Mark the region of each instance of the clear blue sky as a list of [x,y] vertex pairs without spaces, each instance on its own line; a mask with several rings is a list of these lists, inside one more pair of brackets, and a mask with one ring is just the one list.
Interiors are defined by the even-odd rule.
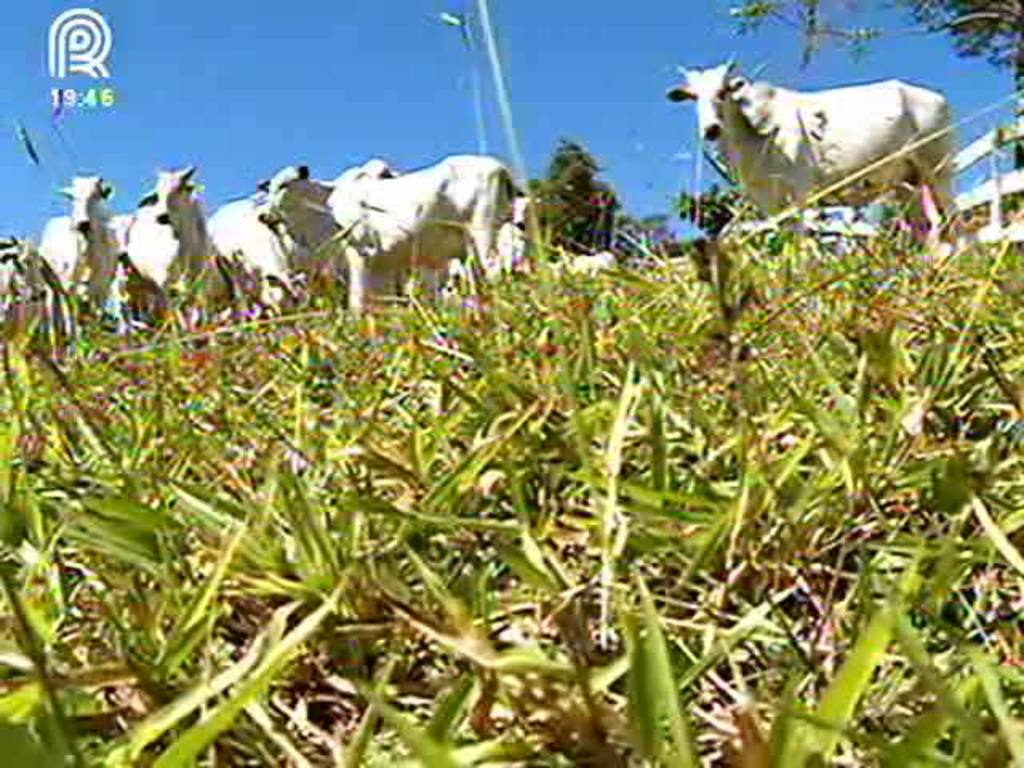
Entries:
[[[64,212],[65,204],[54,192],[76,171],[101,173],[116,185],[115,209],[131,210],[158,168],[197,163],[208,213],[225,200],[252,192],[255,183],[286,164],[308,161],[317,177],[331,178],[351,164],[379,154],[406,170],[431,163],[448,153],[476,151],[468,59],[457,32],[437,21],[440,11],[460,10],[465,0],[298,0],[286,3],[244,0],[106,0],[7,0],[4,10],[4,44],[0,49],[0,232],[37,236],[46,217]],[[579,138],[598,156],[629,210],[640,215],[665,211],[670,196],[694,178],[695,120],[692,108],[668,103],[663,95],[679,64],[710,65],[736,53],[747,71],[768,63],[763,77],[791,86],[811,88],[895,76],[946,91],[960,118],[1009,93],[1009,77],[981,61],[956,59],[944,38],[907,37],[878,41],[867,58],[855,63],[845,52],[826,52],[806,71],[799,70],[799,42],[791,31],[776,28],[743,38],[734,36],[727,0],[492,0],[507,69],[516,123],[530,175],[540,175],[559,136]],[[47,31],[59,12],[78,5],[95,8],[106,16],[116,37],[109,66],[119,102],[114,109],[70,114],[61,124],[73,158],[51,127],[49,90],[56,85],[47,72]],[[488,101],[487,121],[492,152],[508,157],[488,77],[484,82]],[[14,135],[13,121],[23,121],[38,145],[44,166],[33,167]],[[990,116],[965,128],[960,143],[994,124]],[[81,89],[97,83],[79,75],[61,83]],[[896,16],[880,20],[905,26]]]

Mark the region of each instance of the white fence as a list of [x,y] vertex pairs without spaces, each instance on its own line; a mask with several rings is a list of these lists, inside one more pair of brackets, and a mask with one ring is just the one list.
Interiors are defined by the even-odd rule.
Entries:
[[[831,206],[801,211],[797,226],[801,231],[812,233],[825,240],[838,240],[844,238],[867,238],[878,234],[877,228],[867,221],[858,218],[856,210],[848,207]],[[776,230],[778,226],[770,220],[736,222],[729,225],[726,231],[747,234],[754,234]]]
[[1005,126],[994,129],[969,145],[956,156],[954,164],[956,174],[964,173],[987,159],[989,167],[988,179],[974,188],[957,196],[956,207],[962,213],[972,212],[988,203],[988,222],[977,232],[977,238],[983,242],[989,242],[1006,239],[1015,242],[1024,242],[1024,220],[1007,225],[1004,217],[1003,204],[1006,196],[1024,192],[1024,169],[1002,174],[999,169],[999,160],[1005,151],[1024,139],[1024,119],[1015,126]]

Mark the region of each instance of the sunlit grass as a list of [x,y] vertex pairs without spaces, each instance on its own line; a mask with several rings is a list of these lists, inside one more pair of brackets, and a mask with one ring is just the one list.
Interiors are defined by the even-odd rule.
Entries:
[[720,764],[730,753],[741,766],[797,765],[816,754],[845,765],[1004,765],[1020,756],[1022,467],[1020,257],[1010,250],[966,253],[936,268],[882,242],[846,257],[829,256],[809,242],[783,238],[734,250],[701,283],[690,263],[584,279],[541,273],[489,289],[483,310],[395,306],[379,317],[376,339],[360,335],[346,317],[327,313],[196,337],[125,342],[88,329],[85,355],[55,368],[18,343],[5,348],[0,417],[0,531],[4,540],[5,617],[0,643],[0,718],[7,754],[74,750],[89,765],[392,765],[407,759],[426,764]]

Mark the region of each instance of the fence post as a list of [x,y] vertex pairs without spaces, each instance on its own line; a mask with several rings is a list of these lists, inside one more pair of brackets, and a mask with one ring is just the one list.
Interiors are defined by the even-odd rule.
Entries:
[[1002,144],[1002,131],[998,128],[993,145],[993,150],[989,157],[991,178],[993,182],[993,196],[990,202],[990,227],[992,236],[997,237],[1001,235],[1003,227],[1002,204],[1002,180],[999,167],[999,157]]

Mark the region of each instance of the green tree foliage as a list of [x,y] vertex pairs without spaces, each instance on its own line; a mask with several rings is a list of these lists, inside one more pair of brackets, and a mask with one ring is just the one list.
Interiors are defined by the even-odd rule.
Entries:
[[672,214],[660,213],[639,217],[635,217],[621,211],[616,215],[615,234],[615,251],[620,257],[645,259],[654,256],[662,258],[673,258],[678,256],[677,252],[681,246],[670,229]]
[[734,188],[724,189],[714,183],[710,188],[696,197],[685,191],[681,193],[677,201],[677,208],[679,215],[683,220],[688,221],[711,237],[716,237],[737,215],[742,199],[740,193]]
[[[965,57],[984,57],[995,66],[1013,69],[1015,90],[1018,94],[1018,112],[1024,115],[1024,12],[1024,0],[900,0],[904,4],[910,6],[913,15],[930,29],[938,31],[948,31],[952,36],[958,54]],[[1024,146],[1018,144],[1016,152],[1016,166],[1024,169]]]
[[901,0],[902,4],[908,6],[916,18],[934,31],[948,31],[952,36],[958,53],[963,56],[985,58],[994,65],[1002,67],[1014,67],[1020,88],[1024,62],[1024,0]]
[[[866,52],[868,43],[881,35],[883,31],[876,27],[854,25],[850,23],[849,11],[859,9],[863,4],[834,0],[744,0],[729,11],[739,26],[740,33],[749,33],[757,31],[768,21],[779,22],[786,26],[800,30],[804,42],[801,54],[801,65],[807,67],[826,40],[838,43],[848,48],[853,55],[858,56]],[[902,3],[908,0],[895,0]]]
[[552,245],[579,252],[610,247],[616,213],[620,206],[615,193],[610,184],[599,178],[601,169],[597,161],[583,145],[573,140],[561,139],[554,152],[545,179],[531,181],[531,189],[538,203],[537,212],[542,231],[550,232]]

